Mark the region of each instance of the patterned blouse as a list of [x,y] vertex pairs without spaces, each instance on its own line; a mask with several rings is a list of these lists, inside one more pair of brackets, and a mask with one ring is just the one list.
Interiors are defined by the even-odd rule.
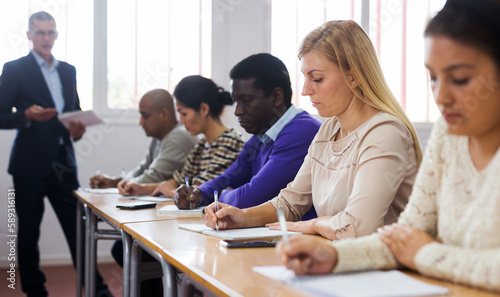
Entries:
[[[447,134],[445,121],[441,118],[435,125],[408,204],[397,222],[415,227],[434,237],[436,241],[423,246],[413,259],[419,273],[426,275],[493,291],[500,292],[500,184],[498,180],[500,173],[500,150],[498,150],[488,166],[478,171],[474,165],[469,152],[469,137]],[[377,234],[364,237],[332,242],[338,253],[338,262],[335,272],[356,271],[370,269],[390,269],[398,267],[398,263],[387,246],[380,240]]]
[[185,177],[188,177],[191,185],[199,185],[205,182],[213,179],[222,174],[236,159],[243,147],[244,142],[238,132],[231,128],[223,133],[210,144],[204,136],[193,149],[188,157],[181,171],[175,171],[173,177],[178,184],[183,184],[185,181]]

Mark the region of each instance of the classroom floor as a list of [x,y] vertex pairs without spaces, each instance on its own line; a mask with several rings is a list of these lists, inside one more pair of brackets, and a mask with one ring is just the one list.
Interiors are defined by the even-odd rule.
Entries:
[[[50,266],[48,267],[42,267],[47,279],[46,286],[50,297],[61,297],[76,296],[76,273],[73,266]],[[115,297],[122,296],[122,268],[116,264],[112,263],[108,263],[106,264],[99,264],[98,268],[110,290]],[[4,277],[0,277],[0,296],[11,297],[25,297],[20,286],[19,279],[19,275],[16,278],[16,285],[14,290],[7,287],[8,283],[7,279]],[[1,268],[2,272],[7,270],[7,268]]]

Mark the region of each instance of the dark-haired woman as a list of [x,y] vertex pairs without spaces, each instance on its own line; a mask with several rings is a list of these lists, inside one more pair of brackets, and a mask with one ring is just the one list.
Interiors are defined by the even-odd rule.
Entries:
[[187,177],[190,185],[197,186],[222,174],[234,161],[243,147],[244,143],[237,131],[224,125],[220,118],[225,105],[232,105],[233,101],[229,93],[216,85],[212,80],[198,75],[184,77],[175,88],[174,95],[176,102],[176,108],[180,117],[180,123],[193,135],[203,134],[202,138],[191,152],[182,170],[174,172],[173,178],[156,184],[130,184],[127,191],[131,195],[155,195],[161,193],[168,197],[174,197],[176,189],[181,185],[185,185],[185,178]]

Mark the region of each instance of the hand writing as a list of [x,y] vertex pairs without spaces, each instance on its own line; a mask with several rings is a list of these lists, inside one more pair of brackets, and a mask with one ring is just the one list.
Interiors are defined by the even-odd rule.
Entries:
[[337,264],[337,250],[330,244],[328,240],[317,236],[303,235],[301,236],[294,236],[290,238],[290,244],[286,245],[280,241],[277,246],[276,251],[279,255],[282,262],[288,268],[293,270],[297,275],[312,274],[318,274],[331,273]]

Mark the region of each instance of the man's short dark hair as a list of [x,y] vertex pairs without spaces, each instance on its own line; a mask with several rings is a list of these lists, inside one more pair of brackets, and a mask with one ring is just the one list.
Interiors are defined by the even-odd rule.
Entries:
[[282,89],[284,93],[284,101],[287,107],[291,105],[292,92],[290,78],[289,74],[285,65],[281,60],[276,57],[266,53],[259,53],[248,57],[241,61],[232,68],[230,72],[230,79],[255,79],[254,83],[254,87],[263,90],[266,96],[270,94],[278,87]]
[[54,21],[55,23],[55,20],[52,15],[44,11],[40,11],[31,15],[29,19],[28,25],[28,29],[31,31],[33,30],[34,26],[34,20],[43,21]]

